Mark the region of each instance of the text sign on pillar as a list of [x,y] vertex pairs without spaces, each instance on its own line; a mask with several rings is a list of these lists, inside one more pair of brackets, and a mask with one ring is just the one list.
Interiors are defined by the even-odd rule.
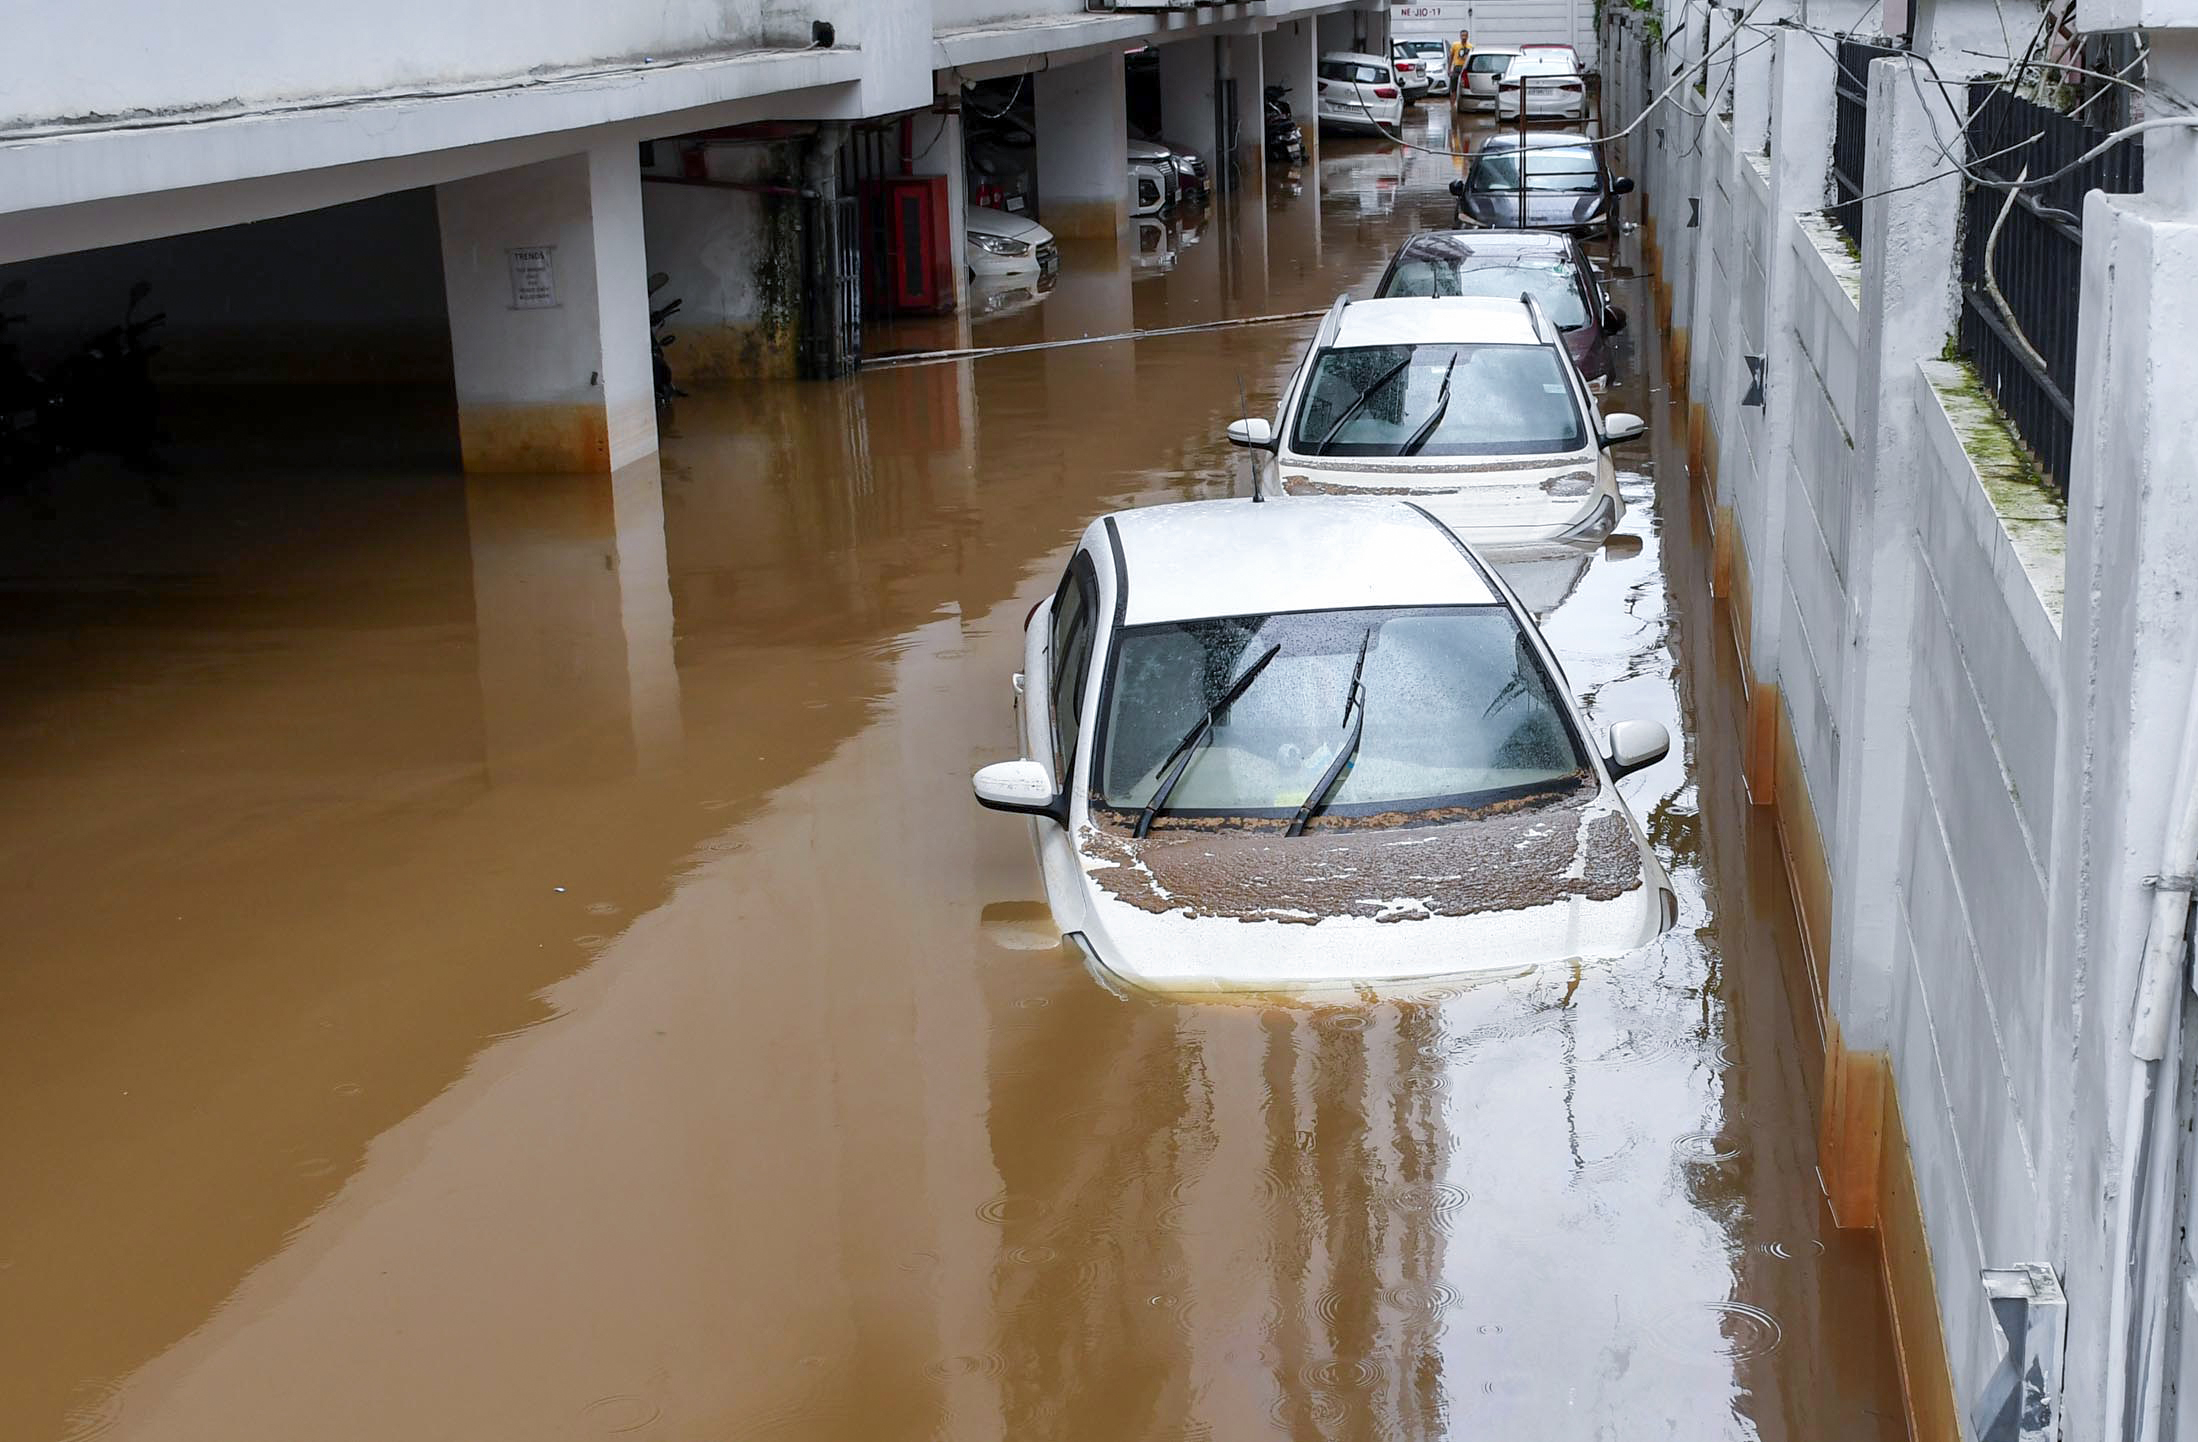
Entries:
[[553,308],[557,306],[552,266],[553,246],[526,246],[507,249],[512,295],[512,309]]

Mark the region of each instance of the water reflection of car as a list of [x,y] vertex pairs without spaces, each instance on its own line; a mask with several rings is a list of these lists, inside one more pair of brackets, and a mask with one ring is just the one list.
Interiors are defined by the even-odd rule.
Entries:
[[1399,249],[1376,287],[1376,297],[1481,296],[1508,300],[1532,293],[1561,334],[1576,365],[1594,388],[1607,384],[1612,369],[1608,337],[1625,328],[1627,313],[1609,302],[1592,263],[1577,238],[1551,232],[1470,230],[1422,232],[1409,238]]
[[1050,276],[1059,269],[1058,246],[1051,232],[1031,219],[995,209],[973,206],[965,210],[965,230],[968,268],[971,278],[994,278]]
[[1621,230],[1619,198],[1635,188],[1630,177],[1612,177],[1599,146],[1578,133],[1496,134],[1482,143],[1465,178],[1451,182],[1458,227],[1523,228],[1554,230],[1586,239],[1615,239]]
[[972,319],[989,320],[1031,309],[1043,301],[1054,287],[1056,278],[1050,275],[1035,276],[980,278],[970,282],[968,311]]
[[1155,217],[1146,217],[1135,220],[1137,246],[1132,258],[1132,280],[1141,279],[1172,270],[1177,262],[1179,252],[1175,225]]
[[1379,133],[1396,129],[1402,122],[1405,100],[1391,63],[1377,56],[1348,52],[1334,52],[1322,55],[1318,63],[1316,117],[1320,126],[1330,129]]
[[1271,453],[1259,463],[1272,493],[1285,501],[1302,497],[1408,497],[1427,508],[1477,547],[1593,544],[1608,536],[1624,512],[1610,448],[1646,429],[1640,417],[1622,413],[1604,417],[1554,325],[1536,302],[1472,297],[1352,301],[1345,297],[1331,307],[1285,392],[1276,424],[1248,417],[1228,427],[1232,442]]
[[1052,919],[1104,982],[1160,991],[1284,991],[1412,981],[1616,956],[1650,942],[1675,919],[1670,885],[1613,782],[1665,756],[1669,736],[1655,721],[1620,721],[1598,745],[1545,642],[1504,585],[1442,525],[1407,503],[1216,501],[1147,507],[1102,517],[1086,530],[1055,593],[1030,613],[1015,691],[1021,759],[983,768],[972,785],[983,806],[1030,816]]

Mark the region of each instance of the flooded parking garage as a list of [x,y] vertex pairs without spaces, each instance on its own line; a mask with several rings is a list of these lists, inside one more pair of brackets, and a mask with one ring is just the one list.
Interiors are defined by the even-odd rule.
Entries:
[[[705,390],[679,404],[660,459],[597,479],[463,477],[439,405],[187,400],[162,496],[126,475],[71,474],[44,516],[7,501],[0,831],[11,941],[0,987],[0,1437],[37,1438],[1641,1437],[1893,1438],[1905,1430],[1873,1243],[1830,1228],[1814,1178],[1814,1039],[1797,1044],[1798,945],[1776,841],[1741,792],[1737,683],[1650,326],[1621,258],[1615,288],[1635,320],[1612,407],[1652,417],[1654,444],[1628,449],[1623,533],[1547,590],[1546,628],[1593,720],[1661,719],[1681,743],[1624,787],[1680,891],[1680,924],[1639,957],[1402,1000],[1204,1006],[1115,997],[1054,942],[1024,828],[969,801],[968,772],[1015,749],[1008,699],[1023,619],[1097,510],[1239,490],[1223,424],[1272,405],[1311,319],[874,366],[850,382]],[[1053,290],[878,349],[1002,348],[1310,311],[1371,282],[1405,233],[1447,219],[1454,162],[1394,145],[1329,140],[1313,174],[1268,186],[1130,256],[1077,256]],[[1439,108],[1412,135],[1443,147]]]

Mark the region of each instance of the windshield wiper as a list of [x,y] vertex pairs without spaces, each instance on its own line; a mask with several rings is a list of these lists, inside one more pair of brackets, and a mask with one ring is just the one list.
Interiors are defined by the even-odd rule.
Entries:
[[1327,795],[1336,787],[1343,772],[1353,761],[1362,739],[1365,716],[1365,693],[1361,678],[1373,631],[1370,626],[1363,637],[1346,697],[1345,718],[1350,724],[1349,733],[1315,788],[1298,807],[1285,833],[1287,838],[1301,835],[1310,819],[1325,807]]
[[1325,454],[1329,444],[1344,427],[1357,416],[1374,394],[1385,386],[1409,366],[1413,354],[1408,350],[1404,357],[1385,371],[1357,395],[1338,419],[1322,436],[1314,447],[1314,454]]
[[1161,764],[1164,773],[1133,828],[1133,837],[1144,838],[1202,742],[1209,735],[1217,719],[1249,686],[1252,681],[1282,649],[1278,643],[1271,646],[1239,676],[1216,702],[1207,709],[1197,724],[1183,736]]
[[1426,420],[1417,428],[1397,454],[1404,456],[1415,455],[1430,438],[1444,416],[1449,401],[1451,376],[1457,359],[1457,352],[1453,350],[1444,372],[1432,411]]

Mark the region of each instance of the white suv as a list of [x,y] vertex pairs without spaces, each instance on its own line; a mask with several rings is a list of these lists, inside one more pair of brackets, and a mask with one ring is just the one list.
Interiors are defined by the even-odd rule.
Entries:
[[1269,496],[1405,497],[1420,503],[1478,548],[1539,547],[1554,543],[1600,543],[1624,514],[1609,448],[1644,432],[1642,418],[1623,412],[1604,417],[1555,326],[1533,301],[1459,297],[1353,300],[1343,296],[1330,308],[1284,394],[1278,422],[1246,417],[1227,428],[1231,442],[1271,454],[1258,460],[1260,487]]
[[1318,63],[1317,120],[1323,127],[1373,132],[1392,131],[1402,124],[1405,106],[1404,93],[1392,63],[1379,56],[1348,52],[1335,52],[1323,55]]

